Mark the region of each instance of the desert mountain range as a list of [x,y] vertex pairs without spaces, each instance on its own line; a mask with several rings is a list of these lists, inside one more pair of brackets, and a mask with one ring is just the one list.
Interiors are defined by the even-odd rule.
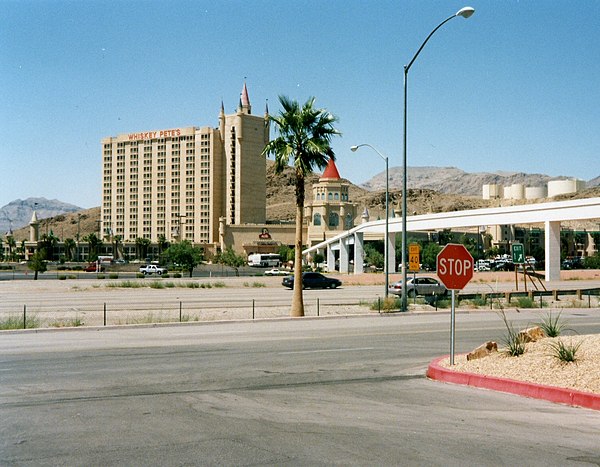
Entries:
[[[551,177],[539,174],[511,173],[468,173],[456,168],[422,167],[410,167],[407,173],[408,185],[407,207],[409,213],[445,212],[530,202],[526,200],[483,200],[481,196],[482,184],[495,183],[507,186],[517,182],[530,186],[542,186],[549,180],[563,179],[568,177]],[[100,207],[83,210],[76,206],[56,200],[48,200],[44,198],[30,198],[14,201],[0,209],[0,233],[2,237],[9,228],[9,218],[16,241],[20,241],[29,238],[29,223],[33,210],[37,211],[41,234],[52,231],[60,238],[76,238],[78,231],[80,238],[92,232],[97,232],[100,215]],[[295,213],[294,200],[294,173],[290,167],[281,174],[275,174],[273,161],[267,160],[267,189],[266,208],[268,221],[293,221]],[[385,216],[385,172],[375,176],[361,186],[350,183],[349,200],[358,205],[359,216],[367,207],[371,221]],[[391,168],[390,173],[390,210],[398,209],[401,200],[401,168]],[[587,182],[588,188],[579,193],[557,197],[552,200],[576,199],[600,196],[600,176]],[[306,193],[307,201],[312,195],[312,184],[318,180],[320,174],[312,174],[306,181]],[[597,222],[590,227],[598,228]]]

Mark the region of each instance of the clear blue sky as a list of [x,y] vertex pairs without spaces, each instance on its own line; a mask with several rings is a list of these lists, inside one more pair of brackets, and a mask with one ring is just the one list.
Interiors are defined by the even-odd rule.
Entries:
[[43,196],[88,208],[101,205],[101,138],[124,133],[187,126],[217,126],[221,99],[227,112],[235,111],[245,76],[254,113],[263,114],[267,99],[271,113],[279,111],[277,95],[283,94],[304,102],[310,95],[338,117],[343,136],[333,142],[341,175],[359,184],[384,170],[383,160],[367,148],[353,154],[349,149],[353,144],[370,143],[390,158],[390,167],[401,166],[402,144],[403,69],[431,30],[444,19],[468,4],[477,10],[470,19],[454,18],[434,35],[409,72],[408,166],[455,166],[467,171],[518,171],[572,176],[587,180],[600,175],[600,0],[513,1],[338,0],[186,1],[56,1],[0,0],[0,206],[18,198]]

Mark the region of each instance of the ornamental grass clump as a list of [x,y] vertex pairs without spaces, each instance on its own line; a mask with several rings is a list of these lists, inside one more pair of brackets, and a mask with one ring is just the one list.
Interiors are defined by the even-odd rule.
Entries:
[[499,313],[506,327],[507,331],[503,338],[503,342],[506,348],[505,351],[508,355],[514,357],[522,355],[525,353],[525,343],[524,335],[515,329],[513,325],[507,318],[505,313],[502,308]]
[[565,343],[561,340],[557,340],[557,341],[549,343],[551,351],[551,355],[557,359],[562,363],[576,363],[578,359],[578,351],[584,341],[580,341],[576,343]]
[[561,335],[564,331],[569,330],[573,330],[567,327],[567,323],[560,319],[562,311],[557,314],[559,315],[553,316],[551,312],[542,318],[542,322],[537,325],[543,330],[547,337],[557,337]]

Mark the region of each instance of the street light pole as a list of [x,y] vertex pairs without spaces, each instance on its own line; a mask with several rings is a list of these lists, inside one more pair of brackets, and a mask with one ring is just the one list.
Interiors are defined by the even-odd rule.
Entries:
[[389,174],[388,157],[385,156],[374,147],[369,144],[359,144],[351,147],[351,151],[354,152],[361,147],[366,146],[374,150],[385,162],[386,172],[385,209],[385,226],[384,249],[384,260],[385,282],[384,298],[388,296],[389,280],[389,252],[388,248],[389,226]]
[[402,310],[407,311],[407,289],[406,291],[407,275],[406,265],[407,255],[406,247],[407,239],[406,223],[407,213],[407,95],[408,73],[412,65],[426,44],[435,32],[450,20],[458,16],[465,18],[469,18],[475,11],[472,7],[465,7],[443,21],[435,28],[431,32],[424,41],[408,64],[404,66],[404,115],[403,138],[403,153],[402,196],[402,262],[401,266],[402,270]]

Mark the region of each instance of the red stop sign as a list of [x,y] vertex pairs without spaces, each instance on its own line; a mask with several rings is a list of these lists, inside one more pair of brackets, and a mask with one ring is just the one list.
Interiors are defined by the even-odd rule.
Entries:
[[450,290],[460,290],[464,288],[468,282],[472,279],[474,266],[473,258],[463,244],[447,244],[437,256],[437,275],[443,284]]

